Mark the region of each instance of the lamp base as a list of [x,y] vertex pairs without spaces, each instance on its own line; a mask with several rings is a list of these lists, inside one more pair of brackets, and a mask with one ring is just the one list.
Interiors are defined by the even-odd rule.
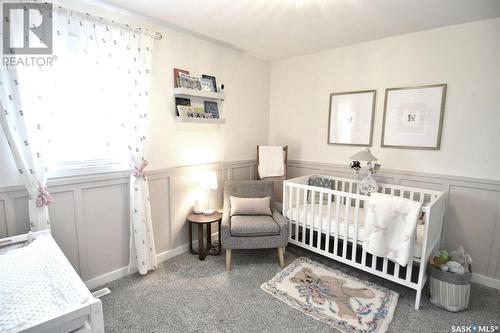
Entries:
[[360,188],[360,192],[366,195],[377,192],[379,187],[376,181],[372,176],[373,175],[369,174],[365,178],[361,180],[359,184]]
[[213,215],[215,211],[212,209],[207,209],[203,211],[203,215],[207,215],[208,216]]

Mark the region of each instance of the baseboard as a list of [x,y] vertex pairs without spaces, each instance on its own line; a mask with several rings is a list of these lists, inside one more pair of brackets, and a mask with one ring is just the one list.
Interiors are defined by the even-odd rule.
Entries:
[[97,289],[95,288],[99,287],[105,285],[105,284],[118,279],[124,277],[129,274],[128,269],[128,267],[124,267],[110,272],[91,279],[87,281],[84,282],[89,290]]
[[472,282],[473,282],[489,287],[497,289],[500,289],[500,279],[496,279],[482,275],[473,272],[472,277]]
[[[129,272],[128,267],[123,267],[107,273],[96,277],[89,280],[85,281],[87,288],[91,290],[99,287],[103,286],[108,283],[134,273],[138,270],[134,269]],[[160,263],[176,256],[180,255],[189,251],[189,242],[176,248],[157,254],[156,256],[158,263]],[[219,233],[215,233],[212,235],[212,239],[217,239]],[[198,240],[194,241],[192,245],[197,246]]]

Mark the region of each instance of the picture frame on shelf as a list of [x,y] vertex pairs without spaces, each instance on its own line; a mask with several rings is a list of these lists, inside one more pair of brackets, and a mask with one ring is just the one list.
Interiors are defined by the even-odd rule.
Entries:
[[205,101],[204,102],[205,113],[213,114],[212,115],[213,119],[219,119],[219,113],[218,106],[217,102]]
[[327,143],[337,145],[372,146],[373,125],[375,112],[376,94],[376,90],[359,91],[335,93],[330,94],[329,108],[328,135]]
[[180,87],[179,76],[180,73],[183,73],[189,75],[190,73],[189,71],[181,69],[175,68],[173,69],[174,83],[174,87]]
[[201,78],[201,83],[202,89],[200,90],[207,92],[215,92],[215,88],[213,85],[213,81],[209,79],[205,78]]
[[446,84],[424,85],[423,86],[396,88],[392,88],[386,89],[385,94],[381,147],[395,148],[437,150],[441,149],[440,148],[447,86]]
[[197,90],[201,90],[201,82],[200,78],[196,77],[180,72],[179,75],[179,83],[180,87],[184,88]]
[[212,83],[210,87],[214,90],[208,90],[212,92],[217,92],[217,88],[216,77],[210,75],[202,74],[202,80],[208,81],[209,79]]

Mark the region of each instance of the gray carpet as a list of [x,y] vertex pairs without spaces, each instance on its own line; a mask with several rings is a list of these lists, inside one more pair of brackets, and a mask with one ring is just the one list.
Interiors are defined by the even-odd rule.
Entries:
[[[104,317],[106,332],[332,332],[328,326],[296,310],[261,290],[260,285],[273,277],[280,271],[276,250],[233,251],[233,272],[225,272],[225,256],[209,256],[202,262],[194,255],[184,254],[161,263],[158,270],[143,277],[135,274],[107,284],[112,293],[103,297]],[[312,259],[360,278],[379,284],[399,293],[400,295],[394,318],[389,327],[389,332],[450,332],[453,325],[500,325],[500,291],[475,284],[472,287],[472,295],[468,310],[460,313],[450,313],[429,303],[427,290],[422,298],[421,309],[417,311],[413,309],[415,293],[409,289],[352,268],[296,247],[288,246],[286,254],[286,264],[290,263],[299,256],[306,256]]]

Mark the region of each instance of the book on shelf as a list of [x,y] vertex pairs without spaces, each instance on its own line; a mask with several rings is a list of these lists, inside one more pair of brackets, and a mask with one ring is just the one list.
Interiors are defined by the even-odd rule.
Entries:
[[177,114],[179,117],[180,115],[178,106],[191,106],[191,102],[190,99],[177,97],[175,99]]
[[177,112],[178,116],[183,117],[190,117],[192,116],[194,112],[192,107],[187,105],[177,105]]
[[174,83],[174,87],[180,87],[179,74],[182,73],[189,75],[190,73],[189,71],[181,69],[175,68],[173,70]]

